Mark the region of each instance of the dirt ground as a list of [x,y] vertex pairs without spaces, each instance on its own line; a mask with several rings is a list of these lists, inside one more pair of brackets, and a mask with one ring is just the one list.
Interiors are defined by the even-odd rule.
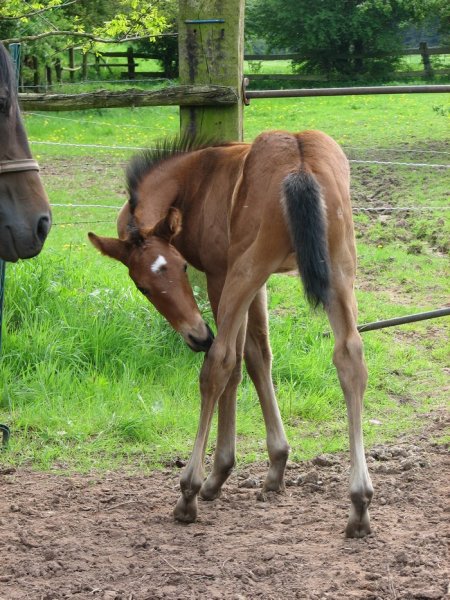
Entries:
[[189,525],[174,523],[171,512],[178,494],[179,467],[147,476],[130,476],[115,472],[101,475],[71,476],[3,468],[0,475],[0,600],[53,600],[65,598],[117,600],[184,599],[282,600],[297,599],[398,599],[433,600],[449,598],[447,545],[450,537],[450,488],[448,447],[433,441],[443,434],[446,418],[443,414],[425,415],[422,433],[403,437],[394,444],[372,448],[367,455],[375,489],[371,514],[373,533],[363,540],[345,539],[343,533],[348,507],[347,496],[348,458],[344,455],[322,456],[301,464],[288,464],[286,493],[263,501],[258,500],[258,489],[266,466],[256,465],[238,470],[226,485],[221,498],[211,503],[201,501],[199,522]]

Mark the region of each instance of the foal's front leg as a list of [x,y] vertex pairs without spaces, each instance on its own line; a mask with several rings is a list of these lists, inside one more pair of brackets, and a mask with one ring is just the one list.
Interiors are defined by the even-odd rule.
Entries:
[[197,516],[197,497],[203,482],[204,476],[203,465],[205,452],[213,414],[216,403],[225,390],[231,374],[236,364],[236,341],[224,340],[219,333],[205,358],[200,376],[201,406],[199,425],[192,455],[180,479],[181,496],[174,509],[174,515],[177,520],[184,522],[194,522]]
[[237,342],[236,355],[236,363],[225,389],[219,400],[218,407],[218,432],[213,464],[211,472],[201,487],[200,494],[204,500],[214,500],[219,496],[223,485],[228,478],[235,464],[236,426],[236,399],[237,389],[242,377],[242,363],[243,345],[245,333],[245,322],[239,333]]
[[248,277],[248,265],[253,263],[250,249],[237,259],[227,277],[221,298],[218,313],[218,334],[205,358],[200,377],[201,404],[200,421],[192,455],[180,479],[181,495],[174,510],[174,515],[177,520],[191,522],[197,518],[197,496],[203,481],[203,461],[212,418],[216,403],[224,391],[236,364],[237,339],[250,305],[257,291],[266,280],[271,271],[266,271],[266,264],[261,271],[254,271],[251,278]]

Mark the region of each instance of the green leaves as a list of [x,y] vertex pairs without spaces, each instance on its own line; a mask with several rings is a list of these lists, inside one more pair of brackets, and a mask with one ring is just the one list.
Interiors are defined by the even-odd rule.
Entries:
[[[286,49],[304,55],[297,67],[303,71],[354,79],[374,77],[380,78],[393,72],[402,46],[402,28],[404,24],[416,22],[421,18],[436,15],[437,5],[441,6],[441,0],[426,0],[420,3],[415,0],[325,0],[313,4],[306,0],[254,0],[248,4],[246,27],[248,35],[263,38],[271,49]],[[442,4],[440,15],[442,24],[444,19]]]
[[167,27],[167,20],[157,7],[149,5],[149,3],[141,0],[121,0],[119,4],[121,10],[111,19],[95,29],[94,33],[99,36],[108,36],[114,38],[129,37],[134,36],[157,35],[163,32]]

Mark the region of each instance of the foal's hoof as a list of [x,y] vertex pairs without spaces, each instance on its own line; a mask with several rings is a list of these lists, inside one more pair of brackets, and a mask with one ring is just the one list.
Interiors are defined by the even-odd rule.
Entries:
[[202,499],[206,501],[212,501],[218,498],[221,494],[221,486],[218,481],[215,481],[211,474],[204,482],[201,488],[199,493]]
[[356,518],[350,517],[346,527],[345,534],[346,538],[362,538],[371,533],[370,520],[368,510],[360,518]]
[[284,480],[269,480],[267,478],[263,485],[262,489],[263,493],[272,492],[276,493],[281,494],[285,492],[285,487]]
[[196,496],[188,501],[182,496],[178,500],[173,512],[175,520],[186,523],[191,523],[196,521],[197,515],[197,501]]

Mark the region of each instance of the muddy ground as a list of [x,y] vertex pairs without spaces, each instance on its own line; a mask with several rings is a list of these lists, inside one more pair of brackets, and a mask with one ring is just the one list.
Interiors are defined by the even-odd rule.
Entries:
[[270,600],[309,599],[393,599],[436,600],[450,597],[447,547],[450,533],[450,487],[448,446],[436,443],[445,428],[445,414],[425,415],[421,434],[407,434],[393,445],[374,447],[367,454],[376,494],[371,511],[373,533],[364,540],[345,539],[343,532],[348,508],[347,495],[348,461],[347,455],[330,455],[299,464],[289,464],[286,493],[262,502],[257,499],[259,486],[265,470],[264,464],[238,469],[225,486],[222,497],[213,503],[201,502],[199,522],[187,526],[173,522],[171,513],[178,494],[179,467],[145,476],[130,476],[115,472],[96,476],[62,475],[3,468],[0,477],[0,600],[53,600],[65,598],[117,600],[198,599]]

